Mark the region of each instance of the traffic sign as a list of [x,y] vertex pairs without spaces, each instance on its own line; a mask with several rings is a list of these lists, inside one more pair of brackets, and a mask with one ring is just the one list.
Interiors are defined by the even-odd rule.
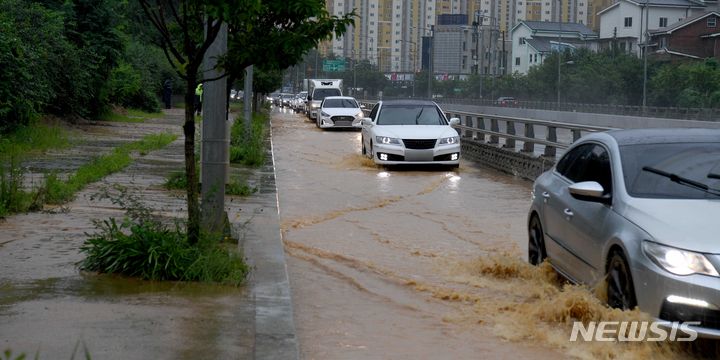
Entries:
[[323,60],[323,71],[328,72],[340,72],[345,71],[345,61],[343,60]]

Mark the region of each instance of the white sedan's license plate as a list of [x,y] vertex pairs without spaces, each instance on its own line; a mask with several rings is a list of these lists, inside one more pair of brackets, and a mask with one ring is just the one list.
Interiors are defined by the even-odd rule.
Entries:
[[433,161],[433,149],[427,150],[416,150],[406,149],[405,154],[405,160],[410,162],[414,162]]

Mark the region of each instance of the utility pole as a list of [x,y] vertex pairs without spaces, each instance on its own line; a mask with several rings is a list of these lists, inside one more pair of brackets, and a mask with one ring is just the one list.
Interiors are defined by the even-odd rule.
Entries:
[[[561,73],[562,51],[561,35],[562,37],[562,20],[560,15],[558,15],[559,21],[558,41],[557,45],[558,53],[558,65],[557,70],[558,68],[557,75],[558,75],[557,80],[557,106],[559,111],[560,105],[560,95]],[[558,14],[560,14],[560,10],[561,2],[562,1],[558,0]]]
[[644,67],[643,86],[642,109],[644,114],[646,109],[647,87],[647,50],[649,39],[648,20],[649,22],[649,11],[648,0],[646,0],[645,5],[645,34],[644,32],[645,38],[643,48]]
[[356,68],[357,64],[355,58],[355,51],[353,48],[352,52],[352,56],[353,76],[353,86],[352,95],[357,98],[356,91],[357,91],[356,80]]
[[[206,82],[204,88],[201,154],[201,174],[202,224],[205,231],[214,234],[221,233],[224,229],[225,222],[224,201],[229,162],[229,146],[227,104],[228,99],[226,78],[221,78],[216,80]],[[215,40],[209,48],[203,61],[206,77],[211,78],[217,78],[222,76],[224,71],[217,69],[217,59],[227,53],[227,25],[223,24]]]
[[244,104],[245,136],[250,136],[252,115],[252,106],[251,102],[252,98],[253,71],[253,65],[246,67],[246,71],[244,83]]
[[434,25],[431,25],[430,29],[429,48],[429,53],[428,76],[428,99],[433,100],[432,92],[432,88],[434,79],[433,59],[433,55],[434,29]]

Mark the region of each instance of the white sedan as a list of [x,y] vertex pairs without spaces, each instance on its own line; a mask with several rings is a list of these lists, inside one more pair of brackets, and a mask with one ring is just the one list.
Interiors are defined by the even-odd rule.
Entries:
[[320,115],[316,120],[317,127],[322,128],[360,128],[362,118],[364,118],[364,114],[360,105],[353,97],[339,96],[330,96],[323,99],[320,108]]
[[460,151],[460,140],[457,131],[450,126],[459,124],[459,119],[455,118],[448,120],[437,104],[430,101],[408,100],[379,101],[373,108],[369,118],[362,119],[362,154],[374,160],[376,164],[387,165],[410,164],[438,164],[459,167]]

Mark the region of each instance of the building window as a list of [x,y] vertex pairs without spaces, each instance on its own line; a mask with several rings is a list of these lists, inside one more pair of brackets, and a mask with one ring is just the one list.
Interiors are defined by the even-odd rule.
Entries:
[[717,18],[713,17],[709,17],[707,20],[707,27],[711,27],[712,28],[716,27],[717,23]]
[[520,37],[519,40],[519,45],[524,45],[525,43],[525,39],[524,37]]
[[534,54],[534,62],[537,63],[538,59],[537,58],[537,54]]
[[516,57],[515,60],[515,64],[516,66],[520,66],[520,57]]
[[659,27],[666,27],[668,22],[666,17],[660,17],[659,20]]
[[624,20],[624,27],[632,27],[632,17],[625,17]]
[[659,44],[660,48],[666,48],[667,46],[667,39],[666,37],[662,37],[660,40]]

